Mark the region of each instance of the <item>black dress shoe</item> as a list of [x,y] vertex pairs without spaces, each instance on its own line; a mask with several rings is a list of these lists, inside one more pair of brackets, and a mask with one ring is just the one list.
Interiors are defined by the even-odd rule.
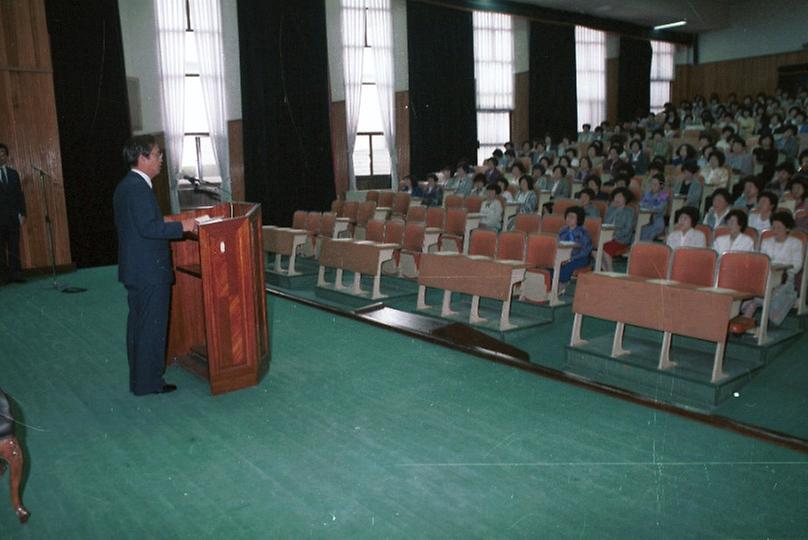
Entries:
[[177,390],[177,386],[173,384],[164,384],[162,388],[163,389],[158,390],[153,393],[157,394],[166,393],[170,393],[175,391]]

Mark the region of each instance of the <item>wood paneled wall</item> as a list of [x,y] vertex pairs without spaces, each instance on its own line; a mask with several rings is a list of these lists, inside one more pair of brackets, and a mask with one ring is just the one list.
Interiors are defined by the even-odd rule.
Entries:
[[397,168],[398,179],[410,173],[410,125],[409,102],[409,91],[403,91],[395,93],[395,104],[396,110],[395,114],[396,130]]
[[[21,231],[21,256],[23,269],[48,268],[50,263],[45,215],[45,203],[48,209],[53,227],[56,265],[72,265],[65,200],[49,38],[47,31],[44,0],[2,0],[0,4],[0,140],[9,146],[9,165],[19,171],[27,206],[27,219]],[[34,164],[48,173],[44,180],[44,198],[39,175],[33,169]]]
[[244,158],[243,135],[242,119],[228,121],[229,162],[229,168],[231,183],[231,200],[236,201],[246,201],[246,197],[244,175]]
[[808,51],[793,52],[694,65],[676,65],[675,79],[672,85],[672,99],[676,103],[683,99],[690,99],[696,94],[701,94],[706,97],[713,92],[717,92],[723,101],[730,92],[737,92],[739,99],[745,94],[754,95],[759,92],[773,93],[777,86],[778,67],[788,65],[808,62]]
[[[511,116],[511,139],[517,149],[521,149],[521,143],[526,140],[530,140],[530,116],[529,112],[530,90],[530,71],[515,74],[514,79],[514,109]],[[538,137],[541,134],[533,134]]]
[[349,180],[347,154],[347,148],[346,105],[344,100],[342,101],[331,102],[330,108],[332,157],[334,174],[335,191],[338,198],[342,198],[349,188]]

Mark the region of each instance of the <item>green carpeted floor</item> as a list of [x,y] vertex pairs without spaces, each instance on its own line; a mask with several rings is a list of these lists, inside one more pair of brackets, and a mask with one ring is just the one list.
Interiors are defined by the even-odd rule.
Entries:
[[97,268],[64,276],[66,282],[91,289],[80,295],[57,294],[42,281],[0,288],[0,384],[14,399],[21,416],[30,469],[23,498],[33,515],[27,526],[18,525],[7,498],[7,481],[0,488],[0,538],[287,537],[564,537],[603,538],[808,537],[808,456],[549,380],[283,300],[269,298],[272,350],[271,372],[259,387],[212,398],[203,382],[176,368],[166,376],[181,387],[172,395],[136,398],[128,394],[124,346],[125,296],[112,268]]

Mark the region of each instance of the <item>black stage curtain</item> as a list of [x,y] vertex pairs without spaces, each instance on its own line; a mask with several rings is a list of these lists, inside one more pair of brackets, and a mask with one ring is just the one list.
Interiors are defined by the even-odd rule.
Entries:
[[[46,0],[46,15],[50,40],[63,176],[72,258],[78,267],[85,267],[114,264],[117,259],[117,239],[112,208],[113,189],[128,170],[122,156],[122,148],[131,131],[118,3],[101,0],[83,0],[79,10],[74,3],[61,0]],[[55,185],[46,179],[48,189]]]
[[335,196],[330,135],[329,89],[325,12],[323,0],[297,0],[293,2],[274,0],[238,0],[238,11],[244,147],[244,168],[246,193],[248,201],[261,203],[263,220],[267,223],[289,225],[295,209],[327,210]]
[[618,117],[621,122],[630,121],[639,116],[647,116],[650,106],[650,75],[652,55],[652,49],[649,41],[645,40],[621,37],[620,45],[618,91]]
[[410,0],[407,4],[407,20],[409,79],[411,172],[421,179],[428,172],[437,170],[445,164],[454,164],[462,157],[474,163],[477,151],[476,97],[475,92],[472,13]]
[[554,139],[567,136],[575,140],[577,129],[576,59],[575,50],[575,33],[574,26],[550,24],[533,21],[530,27],[530,72],[529,125],[531,137],[542,137],[549,132]]

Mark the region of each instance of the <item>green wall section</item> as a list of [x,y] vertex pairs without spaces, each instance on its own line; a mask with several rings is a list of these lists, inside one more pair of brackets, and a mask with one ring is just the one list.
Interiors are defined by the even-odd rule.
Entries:
[[0,488],[0,538],[218,537],[585,537],[804,537],[808,535],[808,456],[549,380],[280,299],[269,297],[272,345],[271,371],[259,387],[213,398],[202,381],[175,367],[166,376],[180,387],[175,394],[137,398],[128,394],[124,340],[126,309],[124,290],[115,280],[115,267],[83,270],[67,277],[71,284],[91,289],[80,295],[58,294],[41,281],[0,288],[0,385],[13,397],[21,417],[30,468],[23,499],[33,515],[28,525],[19,526],[8,502],[6,480]]

